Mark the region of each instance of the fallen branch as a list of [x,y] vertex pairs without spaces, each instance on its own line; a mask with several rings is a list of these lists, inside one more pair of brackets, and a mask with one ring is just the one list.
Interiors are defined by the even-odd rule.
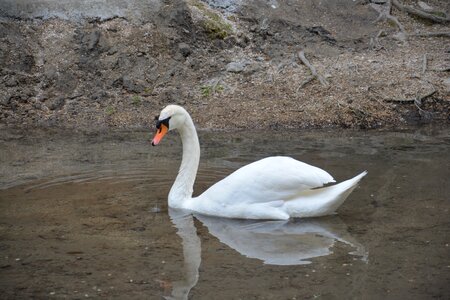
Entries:
[[450,18],[446,17],[442,17],[435,14],[429,13],[424,11],[420,9],[415,8],[411,6],[401,4],[401,3],[396,0],[392,0],[392,5],[393,5],[398,9],[402,11],[406,12],[412,15],[438,23],[446,23],[450,22]]
[[[323,86],[327,86],[329,85],[325,78],[319,74],[317,72],[316,68],[312,65],[310,63],[306,58],[303,50],[301,50],[298,54],[299,58],[303,64],[309,68],[311,72],[313,77],[317,79]],[[310,80],[306,80],[308,81],[301,84],[304,85],[311,81],[312,79]]]

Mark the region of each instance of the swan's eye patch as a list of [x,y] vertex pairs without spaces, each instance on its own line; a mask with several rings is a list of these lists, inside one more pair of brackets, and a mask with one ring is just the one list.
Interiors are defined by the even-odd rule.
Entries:
[[168,130],[169,126],[169,121],[171,117],[169,117],[163,120],[159,120],[159,116],[157,116],[155,117],[156,125],[157,130],[161,130],[161,124],[165,125],[167,128]]

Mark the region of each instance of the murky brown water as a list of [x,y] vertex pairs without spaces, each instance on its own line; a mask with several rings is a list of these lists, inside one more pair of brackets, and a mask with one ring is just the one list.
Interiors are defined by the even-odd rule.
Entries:
[[286,222],[260,222],[218,219],[201,216],[194,217],[167,209],[166,196],[177,171],[181,148],[174,133],[158,147],[150,147],[151,132],[117,132],[105,134],[37,131],[27,132],[3,130],[0,135],[0,299],[40,298],[70,298],[161,299],[165,296],[195,299],[448,299],[450,295],[450,226],[449,222],[450,194],[450,129],[427,128],[394,132],[353,132],[349,131],[201,133],[202,161],[196,189],[199,193],[240,166],[268,155],[287,155],[326,169],[339,181],[367,169],[370,173],[339,210],[337,216]]

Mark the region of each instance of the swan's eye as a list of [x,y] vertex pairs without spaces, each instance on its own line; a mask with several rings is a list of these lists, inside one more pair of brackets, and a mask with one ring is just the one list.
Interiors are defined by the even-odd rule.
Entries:
[[169,117],[163,120],[158,120],[158,118],[156,118],[156,126],[157,130],[161,130],[161,124],[165,125],[167,128],[168,130],[169,128],[169,121],[171,117]]
[[155,117],[155,121],[158,121],[159,119],[159,115],[156,115]]

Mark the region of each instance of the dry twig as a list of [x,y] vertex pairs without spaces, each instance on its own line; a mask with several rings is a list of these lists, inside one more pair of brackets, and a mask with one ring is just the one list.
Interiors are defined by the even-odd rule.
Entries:
[[[309,68],[312,74],[313,78],[316,78],[323,86],[327,86],[329,85],[327,81],[324,77],[319,74],[318,74],[316,69],[306,58],[303,50],[301,50],[298,54],[299,59],[301,60],[303,64]],[[312,80],[312,78],[310,79],[308,79],[302,83],[302,87],[303,86]]]

